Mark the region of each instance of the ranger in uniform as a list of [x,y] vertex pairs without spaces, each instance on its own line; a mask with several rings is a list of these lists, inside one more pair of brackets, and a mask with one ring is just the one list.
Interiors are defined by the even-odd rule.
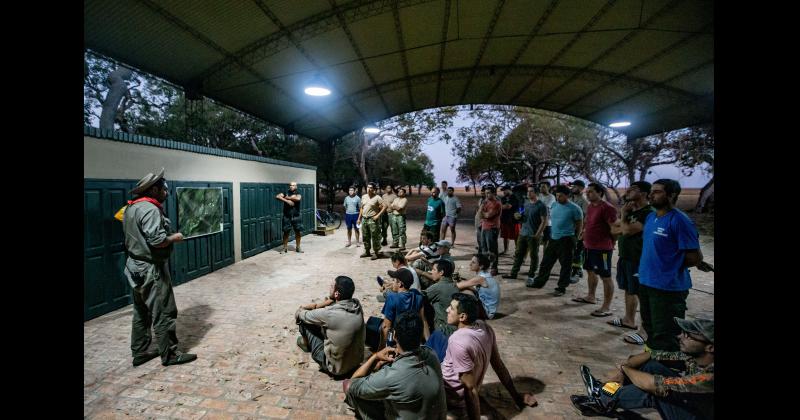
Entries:
[[[162,206],[168,196],[168,186],[164,178],[164,168],[156,175],[150,173],[140,180],[130,193],[135,197],[125,209],[122,222],[125,239],[125,247],[128,257],[123,271],[132,289],[133,311],[131,346],[134,367],[140,365],[160,355],[163,366],[190,362],[196,359],[196,355],[177,351],[176,321],[177,311],[171,283],[168,261],[173,249],[173,244],[184,240],[182,233],[170,233],[170,223]],[[147,351],[152,339],[150,328],[154,328],[157,351]]]

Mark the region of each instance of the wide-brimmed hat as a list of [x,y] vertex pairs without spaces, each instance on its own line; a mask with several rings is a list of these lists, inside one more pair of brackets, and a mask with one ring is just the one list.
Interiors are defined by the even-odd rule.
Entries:
[[146,191],[164,177],[165,168],[164,170],[163,166],[158,174],[149,173],[145,176],[137,183],[136,187],[129,192],[134,195],[140,194]]

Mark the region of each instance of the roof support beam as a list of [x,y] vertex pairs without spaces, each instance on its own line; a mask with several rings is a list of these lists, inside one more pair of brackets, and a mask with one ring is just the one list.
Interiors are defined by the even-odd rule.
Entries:
[[[152,11],[182,30],[188,33],[196,39],[208,47],[214,50],[223,56],[233,60],[235,63],[254,77],[262,80],[269,86],[290,100],[302,106],[302,104],[281,87],[266,79],[251,67],[237,59],[233,54],[214,42],[198,31],[178,18],[162,7],[150,0],[138,0]],[[327,121],[333,126],[340,129],[340,127],[320,114],[313,111],[312,112],[325,121]]]
[[[638,35],[642,33],[639,29],[643,29],[649,26],[655,21],[664,16],[668,12],[676,7],[676,6],[684,0],[673,0],[666,4],[639,26],[638,30],[633,30],[621,40],[598,54],[592,61],[585,66],[583,71],[588,70],[609,57],[617,50],[627,44]],[[533,106],[534,108],[538,107],[579,77],[581,72],[577,72],[575,75],[561,83],[561,84],[539,99]]]
[[442,30],[439,62],[438,75],[436,89],[436,93],[435,106],[439,106],[440,102],[441,86],[441,79],[444,61],[446,47],[446,43],[451,9],[451,0],[445,0],[444,20]]
[[[400,18],[398,7],[398,1],[394,2],[392,10],[398,42],[401,59],[404,71],[404,75],[407,79],[409,76],[409,71],[407,57],[405,50],[406,50],[403,34],[402,25]],[[409,101],[411,108],[415,108],[413,96],[410,84],[407,84],[407,92]]]
[[[715,60],[711,59],[683,71],[674,76],[667,79],[661,82],[656,83],[652,83],[647,87],[607,105],[604,105],[601,110],[599,110],[581,117],[583,118],[590,119],[589,117],[597,116],[601,112],[613,108],[622,103],[645,93],[658,89],[662,89],[668,86],[672,82],[700,70],[713,64]],[[692,99],[688,97],[683,99],[684,101]],[[693,95],[695,100],[697,99],[697,95]]]
[[[547,68],[552,66],[583,36],[583,32],[590,30],[612,7],[617,0],[609,0],[576,35],[553,57],[543,68]],[[541,75],[536,74],[514,95],[506,102],[511,103],[515,103],[531,86]]]
[[543,26],[548,19],[559,2],[559,0],[551,0],[544,12],[527,36],[521,47],[518,49],[505,71],[502,72],[500,77],[493,87],[490,89],[489,93],[485,96],[484,103],[489,102],[496,91],[502,84],[508,75],[508,69],[512,68],[519,60],[524,53],[528,48]]
[[386,114],[390,113],[389,108],[379,88],[371,71],[365,61],[362,53],[351,32],[343,15],[338,10],[334,0],[329,0],[330,3],[335,12],[341,28],[345,33],[350,43],[371,83],[371,84],[377,93],[383,106],[384,110]]
[[482,41],[471,72],[464,89],[460,97],[459,102],[463,103],[467,93],[468,92],[476,70],[479,66],[500,15],[506,0],[499,0],[496,5],[485,36]]
[[[315,69],[320,70],[321,66],[319,64],[306,50],[301,44],[301,43],[295,40],[291,32],[269,8],[262,0],[253,0],[262,11],[281,31],[286,33],[287,38],[294,46]],[[355,105],[352,101],[348,100],[348,103],[360,118],[366,120],[366,118],[360,110]],[[336,91],[335,87],[331,87],[332,91]]]
[[[441,72],[436,71],[385,82],[377,86],[382,92],[389,92],[405,88],[409,83],[414,86],[437,83],[441,80],[462,80],[471,76],[490,77],[491,73],[497,69],[504,71],[513,76],[545,75],[549,77],[569,78],[577,72],[581,72],[580,79],[603,83],[612,83],[623,86],[629,89],[635,89],[642,93],[648,91],[672,101],[681,100],[694,100],[697,96],[689,92],[669,87],[665,82],[658,83],[630,77],[618,78],[616,74],[612,73],[589,69],[561,67],[523,66],[518,65],[501,67],[493,66],[483,66],[445,70]],[[366,99],[374,95],[375,87],[371,87],[352,93],[346,97],[356,102]],[[346,98],[342,98],[327,105],[330,109],[341,105]],[[301,121],[309,119],[313,115],[307,114],[293,121],[298,126]],[[384,114],[382,119],[392,115]]]
[[[623,78],[638,71],[648,65],[660,59],[671,52],[676,50],[691,41],[699,38],[700,35],[690,34],[671,44],[649,58],[632,67],[623,73],[619,74],[614,78]],[[609,85],[603,85],[582,95],[571,102],[559,108],[557,112],[565,112],[575,105],[590,97],[600,91],[606,88]],[[704,32],[712,27],[714,25],[710,23],[701,28],[700,32]]]
[[[278,31],[267,35],[251,43],[235,52],[231,58],[227,57],[214,65],[198,73],[195,78],[205,84],[216,85],[224,81],[228,73],[239,70],[235,60],[252,65],[287,48],[292,47],[286,35],[290,32],[297,42],[302,42],[338,28],[342,25],[342,18],[347,24],[383,14],[390,11],[397,0],[354,0],[339,6],[332,4],[332,9],[322,12],[299,21],[288,26],[286,31]],[[435,1],[437,0],[399,0],[399,7],[405,7]]]

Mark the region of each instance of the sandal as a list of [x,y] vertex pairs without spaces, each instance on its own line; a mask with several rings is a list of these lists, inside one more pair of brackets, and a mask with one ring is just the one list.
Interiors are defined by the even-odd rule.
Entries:
[[597,310],[594,311],[590,314],[595,317],[602,317],[611,316],[613,313],[609,311],[607,312]]
[[574,302],[590,304],[596,304],[596,301],[594,302],[588,300],[582,297],[576,297],[571,300]]
[[633,332],[635,333],[630,333],[624,336],[623,340],[627,343],[631,344],[640,345],[644,345],[645,341],[643,337],[637,332]]
[[638,326],[630,326],[623,323],[621,318],[615,318],[607,322],[608,324],[617,327],[625,328],[634,330],[638,330]]

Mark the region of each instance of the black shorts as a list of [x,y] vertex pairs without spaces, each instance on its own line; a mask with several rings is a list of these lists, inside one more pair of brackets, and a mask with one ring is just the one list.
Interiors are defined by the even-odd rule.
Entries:
[[619,259],[617,265],[616,278],[619,289],[624,290],[631,295],[638,295],[639,285],[638,268],[638,264],[632,261]]
[[592,271],[601,277],[611,277],[611,263],[613,250],[600,250],[586,249],[585,260],[583,267],[588,271]]
[[302,232],[303,228],[302,220],[300,216],[293,217],[283,216],[282,219],[282,229],[284,233],[288,233],[292,230],[294,230],[296,234],[300,234]]

